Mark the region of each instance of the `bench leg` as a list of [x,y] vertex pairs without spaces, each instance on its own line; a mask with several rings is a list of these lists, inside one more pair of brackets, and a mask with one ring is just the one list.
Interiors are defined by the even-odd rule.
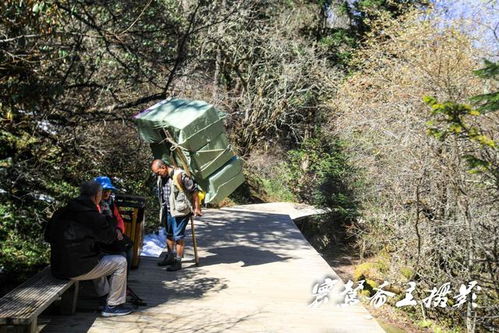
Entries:
[[72,303],[71,314],[74,314],[76,311],[77,302],[78,298],[79,288],[79,281],[76,281],[74,284],[73,298]]
[[28,332],[31,333],[38,333],[38,329],[37,318],[35,317],[29,326]]
[[74,314],[76,310],[79,288],[79,281],[75,281],[75,282],[72,287],[65,292],[62,296],[61,298],[60,313],[65,315]]

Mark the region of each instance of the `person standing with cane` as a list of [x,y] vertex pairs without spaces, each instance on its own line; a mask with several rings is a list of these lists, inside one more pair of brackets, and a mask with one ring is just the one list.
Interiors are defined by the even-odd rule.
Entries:
[[166,271],[176,271],[181,269],[181,263],[184,252],[185,242],[184,243],[186,227],[192,215],[197,216],[202,216],[201,207],[198,194],[198,187],[194,180],[186,174],[183,170],[167,164],[162,159],[157,159],[152,162],[151,167],[152,172],[160,177],[159,186],[159,197],[163,212],[162,219],[166,226],[168,254],[163,260],[158,262],[158,266],[169,266]]

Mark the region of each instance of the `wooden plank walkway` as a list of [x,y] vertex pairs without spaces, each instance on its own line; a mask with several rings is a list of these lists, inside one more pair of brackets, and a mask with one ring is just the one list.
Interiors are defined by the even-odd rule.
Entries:
[[230,210],[207,210],[202,218],[195,221],[200,253],[200,267],[194,266],[192,262],[185,263],[183,270],[176,272],[168,272],[156,265],[157,258],[142,258],[139,269],[131,272],[130,287],[149,304],[131,315],[111,318],[100,317],[97,312],[80,312],[73,316],[55,316],[47,318],[48,322],[41,332],[114,332],[321,332],[385,332],[361,305],[340,307],[333,303],[334,296],[342,287],[339,282],[331,293],[330,301],[316,308],[307,306],[313,301],[312,288],[315,283],[324,281],[327,276],[341,281],[328,265],[304,238],[288,215],[272,213]]

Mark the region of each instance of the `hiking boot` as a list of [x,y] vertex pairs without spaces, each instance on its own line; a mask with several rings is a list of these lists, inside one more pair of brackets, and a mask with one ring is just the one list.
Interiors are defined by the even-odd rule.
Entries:
[[114,306],[106,305],[102,311],[102,316],[107,317],[118,316],[122,316],[130,314],[133,310],[125,305],[123,304],[122,304]]
[[165,270],[170,271],[177,271],[181,269],[181,260],[177,259],[175,259],[173,264],[172,264]]
[[164,259],[158,262],[157,263],[158,266],[167,266],[173,264],[175,260],[175,257],[173,253],[169,253]]

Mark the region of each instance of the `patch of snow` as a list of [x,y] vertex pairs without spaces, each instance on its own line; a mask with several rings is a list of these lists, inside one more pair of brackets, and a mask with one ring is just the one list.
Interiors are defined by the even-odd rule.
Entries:
[[46,120],[42,120],[44,121],[38,121],[37,124],[39,128],[48,133],[53,135],[57,134],[56,128],[53,124]]
[[17,111],[22,114],[29,115],[34,115],[36,114],[32,111],[29,111],[21,109],[18,109]]
[[52,197],[48,195],[44,194],[36,193],[32,193],[31,196],[38,200],[39,200],[51,203],[55,201],[55,198]]

